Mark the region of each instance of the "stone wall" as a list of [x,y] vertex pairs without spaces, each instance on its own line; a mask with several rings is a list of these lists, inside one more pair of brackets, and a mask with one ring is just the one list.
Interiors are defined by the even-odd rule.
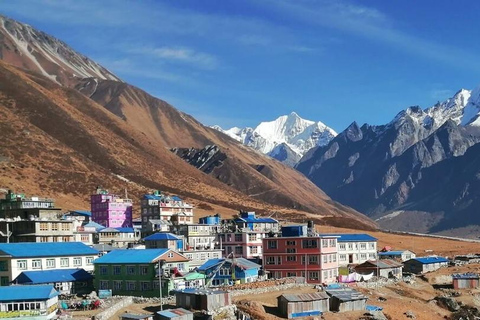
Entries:
[[95,316],[95,320],[107,320],[111,318],[116,313],[120,310],[132,304],[133,302],[133,297],[125,297]]

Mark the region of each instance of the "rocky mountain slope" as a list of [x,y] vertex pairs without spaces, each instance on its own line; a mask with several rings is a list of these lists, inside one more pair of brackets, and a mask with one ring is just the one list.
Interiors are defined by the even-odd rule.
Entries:
[[[474,224],[476,191],[472,190],[470,178],[462,174],[454,176],[450,173],[463,170],[458,167],[468,150],[473,149],[480,140],[479,130],[475,123],[478,111],[467,113],[468,109],[475,111],[480,100],[477,89],[472,92],[465,90],[459,91],[454,97],[425,110],[418,107],[411,107],[401,112],[389,123],[382,126],[358,125],[354,123],[332,140],[329,145],[312,150],[302,158],[297,168],[307,176],[335,200],[355,208],[378,220],[381,225],[387,228],[424,232],[440,231],[449,228],[449,221],[461,211],[465,218],[455,223],[457,227]],[[439,190],[434,177],[430,173],[434,171],[438,181],[442,181],[452,193],[448,197]],[[480,165],[471,170],[480,172]],[[461,201],[447,202],[453,198]],[[464,193],[466,187],[470,192]]]
[[[116,190],[126,188],[135,196],[152,188],[182,195],[194,203],[209,203],[217,208],[248,209],[262,212],[275,210],[299,218],[301,214],[333,224],[348,223],[369,228],[375,225],[356,211],[334,202],[312,183],[296,171],[258,153],[213,129],[205,127],[193,118],[179,111],[167,103],[150,95],[142,90],[121,81],[115,76],[88,59],[75,53],[66,65],[78,66],[77,57],[89,65],[93,63],[102,74],[78,74],[57,64],[57,68],[48,69],[54,62],[43,56],[44,52],[38,49],[59,41],[22,24],[14,30],[28,30],[27,34],[38,36],[23,37],[29,52],[35,52],[36,63],[23,63],[19,66],[28,71],[22,71],[4,63],[0,63],[0,130],[6,134],[0,143],[3,174],[0,179],[0,185],[29,193],[50,196],[59,199],[59,204],[65,206],[86,206],[89,194],[97,184]],[[170,151],[171,148],[201,149],[215,145],[225,155],[219,166],[214,166],[206,173],[189,164]],[[23,61],[25,52],[13,49],[5,56],[7,61]],[[2,49],[13,41],[6,36],[2,36]],[[14,32],[16,36],[21,37],[24,33]],[[72,50],[62,43],[66,51]]]
[[336,136],[336,132],[321,122],[316,122],[303,119],[293,112],[291,114],[282,116],[273,121],[260,123],[255,129],[250,127],[242,128],[235,127],[224,131],[220,126],[213,126],[213,128],[226,134],[245,145],[250,147],[282,162],[290,166],[296,164],[303,155],[313,147],[326,145]]

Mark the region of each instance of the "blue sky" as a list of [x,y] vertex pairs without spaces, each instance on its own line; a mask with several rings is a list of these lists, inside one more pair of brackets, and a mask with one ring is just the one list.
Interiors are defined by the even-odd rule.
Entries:
[[125,80],[170,103],[207,125],[218,124],[225,128],[233,126],[254,126],[261,122],[295,111],[304,118],[323,122],[340,132],[354,120],[359,123],[382,124],[391,120],[400,110],[412,105],[428,107],[451,96],[461,88],[472,89],[480,84],[480,42],[476,39],[480,27],[480,1],[453,2],[440,0],[366,1],[324,0],[261,1],[257,0],[147,1],[83,1],[21,0],[0,3],[1,12],[55,36],[106,67]]

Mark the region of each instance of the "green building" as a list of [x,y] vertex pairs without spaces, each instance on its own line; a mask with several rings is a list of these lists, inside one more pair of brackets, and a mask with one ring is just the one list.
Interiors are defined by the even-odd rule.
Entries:
[[150,297],[158,297],[160,293],[159,285],[162,281],[162,295],[167,295],[173,288],[173,283],[172,279],[175,274],[187,272],[189,259],[175,251],[168,249],[122,249],[112,251],[94,261],[95,273],[95,288],[98,290],[112,290],[112,295],[122,295]]

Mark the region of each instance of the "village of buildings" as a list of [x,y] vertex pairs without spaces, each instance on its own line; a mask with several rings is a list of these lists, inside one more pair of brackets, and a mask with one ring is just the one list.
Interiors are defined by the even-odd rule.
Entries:
[[[157,191],[144,195],[137,203],[98,187],[91,196],[91,211],[77,210],[65,212],[55,207],[54,200],[17,194],[10,190],[0,202],[0,318],[60,319],[72,307],[70,300],[89,296],[76,306],[85,309],[97,308],[102,300],[115,296],[130,297],[159,298],[160,311],[153,314],[135,315],[127,313],[121,316],[125,319],[194,319],[200,311],[207,318],[215,310],[232,304],[231,291],[236,287],[256,283],[282,280],[287,283],[315,286],[319,292],[310,294],[278,294],[278,315],[287,319],[308,316],[317,316],[331,312],[345,312],[375,308],[367,297],[348,284],[382,278],[400,280],[406,275],[420,275],[452,264],[452,259],[438,256],[417,256],[414,252],[397,248],[379,248],[376,238],[365,233],[347,234],[319,233],[312,221],[302,224],[283,224],[272,217],[261,217],[252,212],[240,212],[234,218],[224,219],[218,214],[194,220],[194,207],[177,196],[169,196]],[[476,288],[479,284],[479,274],[452,274],[453,288]],[[132,209],[136,203],[140,204],[140,219],[134,219]],[[171,308],[163,307],[164,299],[172,299]]]

